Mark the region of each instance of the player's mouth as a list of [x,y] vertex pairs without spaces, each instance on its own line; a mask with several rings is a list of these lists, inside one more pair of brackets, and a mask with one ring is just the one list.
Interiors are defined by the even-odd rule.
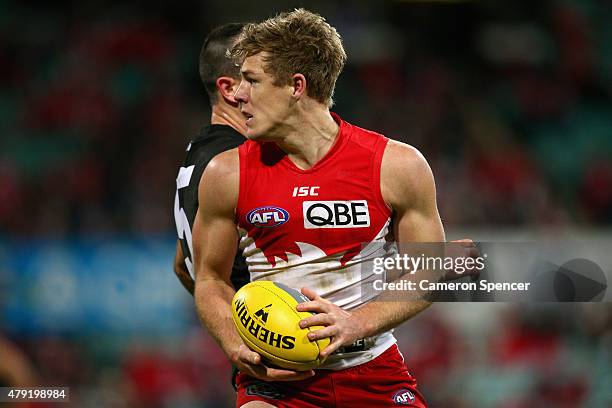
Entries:
[[242,115],[243,113],[244,117],[245,115],[247,126],[253,117],[253,115],[247,112],[242,111]]

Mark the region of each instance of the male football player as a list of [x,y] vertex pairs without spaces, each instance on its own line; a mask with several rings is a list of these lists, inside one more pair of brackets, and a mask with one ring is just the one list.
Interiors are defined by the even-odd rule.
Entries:
[[[193,249],[191,232],[199,205],[198,198],[198,187],[202,173],[211,159],[221,152],[235,148],[245,141],[246,127],[238,103],[233,97],[240,81],[239,67],[227,56],[227,52],[233,45],[244,24],[240,23],[231,23],[217,27],[210,32],[204,41],[199,58],[199,73],[207,93],[212,111],[210,120],[211,124],[203,128],[198,136],[188,145],[186,159],[178,174],[174,208],[174,214],[178,237],[174,268],[175,273],[183,285],[190,293],[194,293]],[[232,282],[237,289],[248,281],[248,271],[243,257],[237,252],[232,269]]]
[[[347,58],[338,32],[319,15],[300,9],[258,23],[246,25],[231,53],[241,65],[242,80],[234,96],[241,108],[248,141],[238,148],[217,155],[206,168],[200,184],[200,208],[194,224],[193,241],[196,258],[195,302],[200,318],[233,363],[239,368],[237,405],[247,407],[387,407],[397,405],[422,407],[427,406],[404,362],[391,330],[430,306],[427,300],[377,302],[363,296],[360,290],[362,282],[373,275],[365,266],[372,259],[391,255],[394,245],[385,245],[390,242],[445,242],[445,235],[437,209],[434,179],[426,159],[414,148],[349,123],[330,111],[335,84]],[[299,372],[268,366],[257,353],[245,347],[232,322],[231,301],[235,291],[230,282],[233,255],[238,241],[249,268],[251,280],[273,280],[301,290],[311,301],[300,304],[297,309],[316,313],[300,323],[302,327],[326,326],[309,334],[311,340],[330,336],[331,344],[320,353],[327,361],[317,370]]]

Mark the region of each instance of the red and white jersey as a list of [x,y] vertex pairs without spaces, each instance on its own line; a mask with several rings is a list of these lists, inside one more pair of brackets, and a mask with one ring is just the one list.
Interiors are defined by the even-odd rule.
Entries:
[[[371,296],[362,292],[363,282],[381,278],[373,274],[371,266],[373,258],[392,255],[396,250],[390,235],[391,210],[382,197],[380,186],[380,171],[382,158],[388,139],[381,135],[352,125],[332,114],[339,127],[339,133],[334,144],[327,154],[310,169],[299,169],[276,144],[248,141],[239,147],[240,169],[240,189],[236,215],[241,238],[240,246],[246,259],[252,281],[261,280],[278,281],[295,288],[307,286],[315,290],[318,294],[345,309],[352,309],[370,300]],[[337,358],[330,356],[324,368],[340,369],[363,363],[374,358],[396,341],[389,332],[380,336],[372,349]]]

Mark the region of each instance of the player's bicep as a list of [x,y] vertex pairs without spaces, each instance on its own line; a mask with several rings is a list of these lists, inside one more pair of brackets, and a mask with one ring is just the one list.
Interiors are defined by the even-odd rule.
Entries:
[[428,175],[421,179],[420,185],[414,190],[416,197],[409,198],[404,206],[398,206],[396,223],[394,223],[396,240],[400,242],[444,242],[445,236],[442,224],[437,207],[436,199],[435,187],[431,173],[427,165]]
[[381,171],[381,187],[384,197],[394,211],[394,230],[395,240],[401,243],[416,242],[443,242],[445,238],[444,231],[437,207],[435,182],[431,169],[424,157],[415,148],[396,142],[390,142],[386,150]]
[[415,242],[444,242],[445,238],[442,224],[438,215],[433,213],[428,213],[416,210],[409,210],[397,216],[397,220],[394,224],[394,233],[397,241],[402,243]]
[[235,252],[237,247],[238,237],[237,229],[234,220],[234,210],[237,201],[239,178],[237,156],[233,157],[230,152],[223,153],[212,160],[205,170],[200,182],[199,191],[199,208],[194,222],[193,231],[194,258],[196,281],[208,279],[219,279],[229,282]]
[[230,275],[233,261],[233,255],[237,247],[237,234],[235,226],[231,219],[224,219],[223,217],[204,215],[196,218],[193,232],[196,281],[207,279],[220,279],[229,282]]

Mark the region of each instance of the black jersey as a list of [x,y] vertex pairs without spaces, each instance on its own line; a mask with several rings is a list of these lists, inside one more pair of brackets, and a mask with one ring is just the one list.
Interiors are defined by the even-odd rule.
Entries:
[[[175,197],[174,214],[176,226],[187,268],[192,278],[194,278],[192,232],[193,225],[198,207],[198,188],[200,180],[205,168],[213,157],[220,153],[237,147],[245,141],[244,137],[232,127],[224,125],[211,125],[202,129],[200,133],[187,147],[187,154],[184,164],[180,169],[177,179],[177,189]],[[232,283],[237,290],[249,281],[248,269],[242,255],[239,251],[235,256],[231,278]]]

